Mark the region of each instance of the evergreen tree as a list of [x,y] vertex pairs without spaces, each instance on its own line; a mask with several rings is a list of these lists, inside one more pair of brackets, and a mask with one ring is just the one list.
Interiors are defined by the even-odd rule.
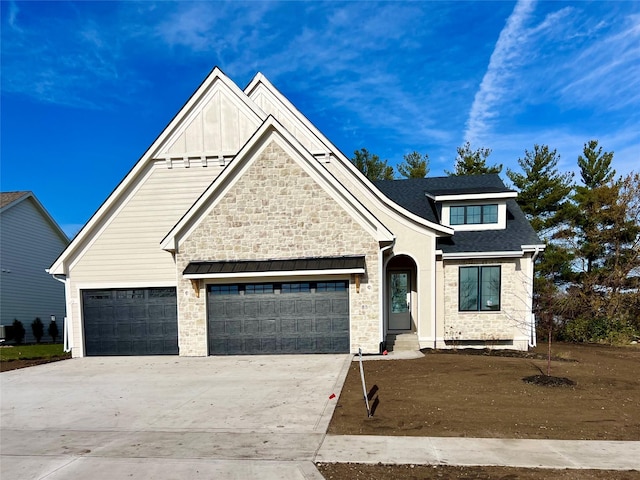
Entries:
[[619,179],[614,179],[615,172],[611,167],[613,152],[603,152],[595,140],[585,143],[583,154],[578,159],[582,184],[576,187],[572,205],[567,214],[567,227],[558,233],[573,245],[574,267],[576,271],[573,286],[565,299],[566,309],[569,313],[570,327],[574,329],[577,323],[586,332],[582,339],[597,340],[608,339],[639,326],[629,326],[630,315],[624,306],[632,304],[638,295],[638,273],[640,269],[640,175],[633,173]]
[[42,336],[43,338],[44,332],[44,326],[40,318],[36,317],[34,321],[32,322],[31,326],[33,334],[36,340],[36,343],[40,343]]
[[536,145],[532,151],[525,150],[525,157],[517,160],[522,170],[521,174],[507,168],[507,175],[519,191],[517,201],[533,227],[539,235],[544,236],[551,229],[557,226],[562,219],[561,210],[566,203],[569,195],[572,190],[572,173],[560,174],[557,169],[559,158],[556,150],[550,150],[547,145]]
[[464,145],[457,148],[457,156],[455,162],[455,172],[445,171],[449,176],[471,175],[488,174],[499,174],[502,169],[502,164],[490,166],[486,165],[487,158],[491,153],[491,149],[482,147],[475,150],[471,149],[470,142],[466,141]]
[[371,153],[365,148],[363,148],[354,152],[354,156],[351,160],[358,170],[364,174],[370,181],[385,180],[392,180],[394,177],[394,171],[392,166],[387,165],[387,160],[380,160],[379,156]]
[[398,172],[403,176],[407,178],[422,178],[426,177],[429,171],[428,162],[429,158],[427,154],[421,155],[416,151],[404,155],[404,161],[398,165]]

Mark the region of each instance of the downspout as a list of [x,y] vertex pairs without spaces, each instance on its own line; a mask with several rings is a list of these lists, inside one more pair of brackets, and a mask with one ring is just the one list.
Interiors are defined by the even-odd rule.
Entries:
[[[72,348],[70,340],[70,335],[68,325],[67,317],[65,315],[63,325],[63,352],[70,352]],[[67,291],[67,277],[63,275],[52,274],[52,277],[65,285],[65,307],[67,310],[68,306],[66,301]],[[49,269],[44,270],[49,274]]]
[[529,347],[536,347],[537,343],[536,325],[535,316],[533,312],[534,281],[535,269],[535,261],[540,251],[539,245],[536,245],[534,252],[531,258],[530,275],[531,281],[532,281],[530,294],[531,304],[530,318]]
[[[384,253],[395,245],[396,239],[394,238],[392,242],[388,245],[380,249],[379,276],[380,280],[379,303],[379,316],[380,320],[379,327],[379,333],[380,345],[385,341],[384,332],[384,302],[386,286],[386,276],[384,273]],[[382,351],[378,352],[382,354]]]

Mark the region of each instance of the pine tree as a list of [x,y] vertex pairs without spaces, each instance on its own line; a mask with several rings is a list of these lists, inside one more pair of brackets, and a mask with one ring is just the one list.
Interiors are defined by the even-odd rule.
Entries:
[[426,177],[429,171],[428,162],[429,158],[427,154],[421,155],[416,151],[404,155],[404,161],[398,165],[398,172],[403,176],[407,178],[422,178]]
[[507,175],[519,191],[517,201],[533,227],[539,235],[544,236],[551,229],[557,226],[562,220],[561,212],[568,199],[568,195],[572,190],[572,174],[568,173],[560,174],[557,169],[559,158],[556,150],[550,150],[547,145],[536,145],[532,151],[525,150],[525,157],[517,160],[524,173],[518,173],[507,168]]
[[364,174],[370,181],[385,180],[392,180],[394,177],[394,171],[392,166],[387,165],[387,160],[380,160],[379,156],[375,154],[371,154],[366,148],[363,148],[354,152],[354,156],[351,160],[358,170]]
[[470,142],[467,141],[463,146],[457,148],[457,156],[455,162],[455,172],[445,171],[449,176],[471,175],[490,174],[499,174],[502,169],[502,164],[490,166],[486,165],[487,158],[491,153],[491,149],[482,147],[475,150],[471,149]]

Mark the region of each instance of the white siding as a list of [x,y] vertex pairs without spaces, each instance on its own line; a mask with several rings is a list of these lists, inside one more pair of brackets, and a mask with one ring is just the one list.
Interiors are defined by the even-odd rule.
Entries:
[[65,311],[64,285],[45,272],[66,246],[66,242],[58,234],[36,206],[31,198],[27,198],[2,213],[0,220],[0,263],[2,270],[0,274],[0,318],[2,325],[11,325],[16,318],[22,322],[26,332],[25,341],[30,342],[35,340],[32,334],[31,324],[37,316],[41,319],[45,327],[45,336],[42,340],[50,340],[47,334],[51,314],[56,316],[61,338]]
[[109,219],[98,235],[93,236],[93,242],[79,257],[71,262],[70,277],[74,283],[83,282],[113,283],[134,282],[165,282],[169,285],[176,282],[175,263],[170,253],[160,249],[160,242],[205,189],[221,171],[219,166],[185,168],[180,166],[169,169],[162,165],[152,165],[146,174],[146,179],[139,184],[136,190],[127,196],[126,203],[122,204],[118,212],[112,212]]

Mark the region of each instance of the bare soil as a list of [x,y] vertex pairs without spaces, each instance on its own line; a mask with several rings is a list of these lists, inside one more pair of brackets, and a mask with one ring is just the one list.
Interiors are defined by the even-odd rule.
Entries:
[[65,360],[72,357],[70,354],[63,356],[59,357],[55,357],[44,359],[20,359],[5,361],[0,362],[0,372],[3,372],[38,365],[58,361]]
[[556,344],[552,348],[551,376],[571,380],[576,385],[566,385],[564,381],[548,385],[524,382],[525,377],[542,376],[546,373],[546,345],[532,352],[470,351],[427,351],[423,358],[411,360],[371,361],[364,362],[366,384],[373,408],[373,417],[367,418],[358,363],[352,363],[329,428],[330,434],[485,437],[506,438],[612,440],[640,440],[640,346],[616,347],[595,345]]
[[[426,351],[423,359],[364,362],[366,383],[374,417],[367,418],[358,364],[352,364],[329,428],[331,434],[372,435],[445,436],[511,438],[615,440],[640,440],[640,346],[614,347],[595,345],[555,344],[552,349],[551,377],[546,376],[546,346],[527,352],[475,350]],[[501,467],[469,467],[414,465],[319,464],[318,468],[326,479],[341,480],[351,479],[438,480],[468,479],[472,480],[640,480],[640,471],[560,470]]]
[[569,470],[533,469],[502,467],[464,467],[442,466],[400,465],[374,465],[348,464],[318,464],[317,468],[327,480],[453,480],[461,479],[468,480],[640,480],[640,472],[636,471]]

